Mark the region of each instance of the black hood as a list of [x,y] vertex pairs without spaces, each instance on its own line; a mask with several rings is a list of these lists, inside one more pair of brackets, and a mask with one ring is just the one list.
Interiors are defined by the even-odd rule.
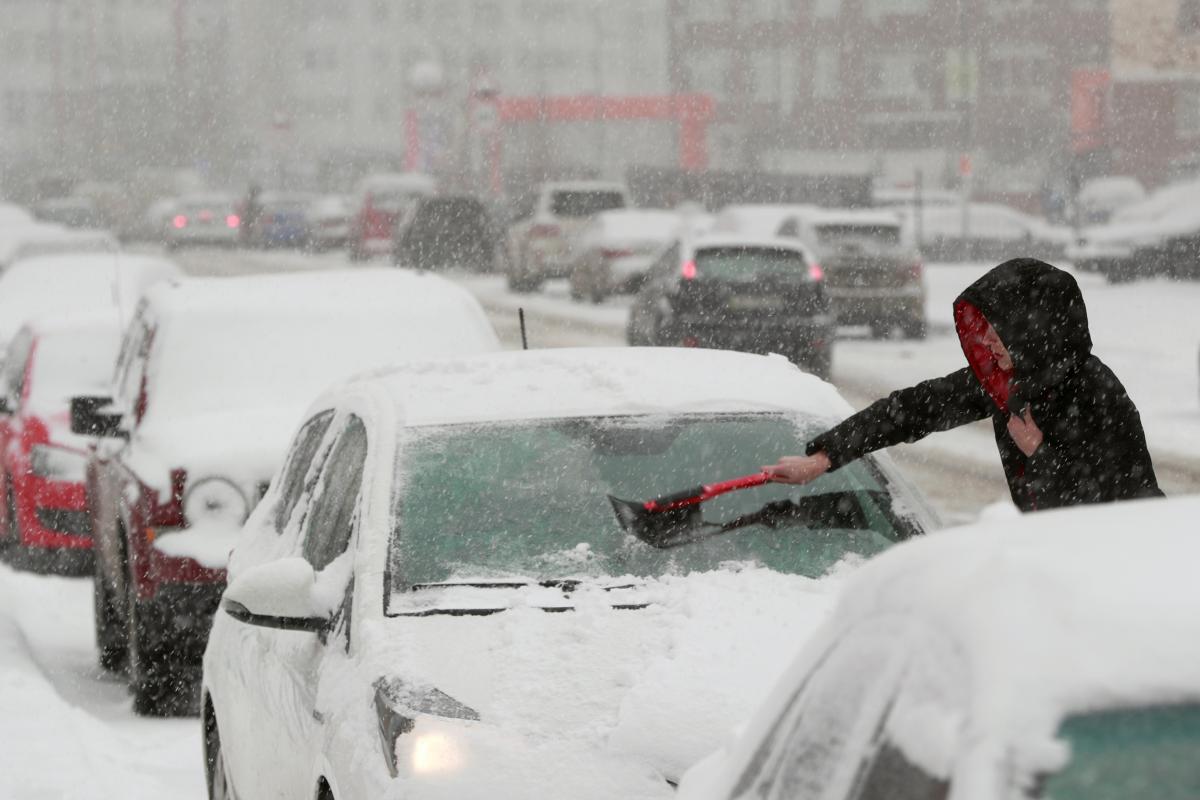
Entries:
[[1040,396],[1071,374],[1090,356],[1092,345],[1084,301],[1077,283],[1070,274],[1040,260],[1024,258],[1007,261],[995,267],[964,290],[955,302],[956,306],[964,302],[971,304],[989,321],[1010,353],[1013,363],[1013,391],[1028,400]]

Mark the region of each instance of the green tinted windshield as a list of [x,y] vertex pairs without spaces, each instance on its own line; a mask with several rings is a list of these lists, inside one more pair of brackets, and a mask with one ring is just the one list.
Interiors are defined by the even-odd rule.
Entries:
[[405,446],[397,477],[397,525],[392,537],[390,573],[396,591],[415,584],[479,577],[514,577],[542,580],[586,576],[655,576],[716,569],[729,562],[749,562],[792,573],[819,577],[849,553],[869,556],[916,531],[916,523],[900,514],[885,476],[867,459],[843,468],[803,488],[771,485],[729,494],[705,504],[704,519],[724,521],[761,509],[766,503],[815,494],[842,493],[860,520],[854,529],[814,529],[795,524],[770,529],[758,525],[665,551],[652,547],[621,531],[606,495],[638,500],[704,483],[756,472],[762,463],[780,454],[802,452],[806,437],[823,428],[815,422],[805,431],[790,416],[762,415],[593,418],[479,426],[464,425],[422,429]]
[[1058,735],[1071,746],[1071,758],[1067,767],[1047,780],[1042,796],[1051,800],[1128,800],[1147,797],[1156,800],[1195,800],[1200,797],[1200,705],[1175,705],[1108,711],[1075,716],[1065,720]]
[[695,256],[697,278],[727,282],[752,282],[767,278],[785,278],[800,281],[808,280],[807,264],[802,254],[792,250],[767,247],[712,247],[698,251]]

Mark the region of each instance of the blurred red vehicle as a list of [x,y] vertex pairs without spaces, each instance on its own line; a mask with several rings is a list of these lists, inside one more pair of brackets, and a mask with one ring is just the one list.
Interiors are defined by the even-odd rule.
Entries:
[[70,431],[70,397],[95,393],[109,383],[120,340],[120,319],[115,312],[49,316],[25,324],[10,344],[2,375],[4,391],[0,401],[0,472],[4,501],[0,506],[0,545],[13,552],[14,560],[28,567],[51,571],[77,572],[90,570],[92,537],[85,482],[87,438]]
[[369,176],[361,181],[355,193],[355,208],[351,221],[348,246],[351,260],[362,260],[372,256],[392,253],[394,232],[398,224],[413,207],[419,197],[434,195],[437,183],[430,177],[419,173],[384,173]]

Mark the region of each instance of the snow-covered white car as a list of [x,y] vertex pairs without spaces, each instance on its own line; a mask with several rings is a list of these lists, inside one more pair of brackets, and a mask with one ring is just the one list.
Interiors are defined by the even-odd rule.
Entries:
[[1194,276],[1200,272],[1200,182],[1194,181],[1164,186],[1141,202],[1130,205],[1115,213],[1107,224],[1087,227],[1066,254],[1080,270],[1101,273],[1112,283],[1165,274]]
[[0,274],[21,260],[41,256],[74,253],[116,253],[120,245],[112,235],[104,231],[69,229],[54,223],[36,223],[32,225],[22,225],[0,228]]
[[[808,436],[851,410],[832,387],[778,357],[704,350],[599,348],[515,352],[411,364],[343,386],[312,406],[272,487],[247,523],[229,566],[230,581],[205,652],[202,702],[210,796],[354,798],[669,798],[673,781],[759,702],[794,650],[825,614],[836,579],[821,576],[934,525],[921,500],[885,456],[851,464],[804,488],[769,485],[728,495],[706,503],[705,520],[729,522],[730,532],[664,550],[621,529],[607,495],[635,498],[758,470],[765,458],[801,450]],[[789,500],[814,511],[809,518],[788,516]]]
[[123,253],[66,253],[21,259],[0,276],[0,347],[5,346],[27,321],[36,317],[81,312],[97,312],[110,309],[125,322],[131,318],[142,293],[154,284],[182,277],[183,272],[174,262],[161,258]]
[[847,582],[836,609],[820,633],[812,637],[744,732],[688,771],[680,787],[679,800],[782,798],[837,800],[1008,800],[1014,798],[1191,798],[1200,796],[1200,584],[1194,579],[1200,544],[1196,536],[1200,497],[1138,501],[991,520],[900,546],[865,565]]
[[1073,238],[1069,229],[1049,224],[1043,220],[1002,204],[970,202],[967,209],[965,230],[962,206],[933,206],[921,208],[919,217],[916,209],[907,209],[905,215],[915,237],[919,237],[918,247],[927,259],[940,261],[997,260],[1025,256],[1054,260],[1062,257]]
[[244,521],[274,474],[303,411],[326,386],[360,371],[419,356],[458,355],[499,349],[498,340],[476,299],[445,279],[390,268],[182,280],[150,289],[127,331],[116,367],[112,396],[75,399],[71,424],[76,433],[103,436],[89,461],[88,490],[94,542],[97,641],[101,665],[112,670],[126,664],[138,713],[173,711],[195,691],[194,681],[211,616],[224,585],[226,560]]
[[515,291],[531,291],[538,288],[547,278],[564,278],[570,275],[573,255],[572,246],[579,232],[595,215],[605,211],[631,207],[633,203],[628,186],[619,182],[587,180],[583,181],[550,182],[541,185],[529,213],[511,225],[506,234],[506,265],[508,287]]
[[570,273],[570,293],[573,299],[589,298],[594,302],[600,302],[614,292],[633,292],[639,288],[650,266],[661,253],[678,238],[698,235],[711,226],[711,217],[706,214],[685,215],[674,210],[637,208],[606,211],[597,215],[580,231],[571,247],[573,262]]

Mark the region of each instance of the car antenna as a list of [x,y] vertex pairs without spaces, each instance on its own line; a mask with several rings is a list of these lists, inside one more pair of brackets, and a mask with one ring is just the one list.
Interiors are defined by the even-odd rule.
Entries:
[[523,350],[528,350],[527,334],[526,331],[525,315],[523,307],[518,307],[518,314],[521,337],[522,347]]

